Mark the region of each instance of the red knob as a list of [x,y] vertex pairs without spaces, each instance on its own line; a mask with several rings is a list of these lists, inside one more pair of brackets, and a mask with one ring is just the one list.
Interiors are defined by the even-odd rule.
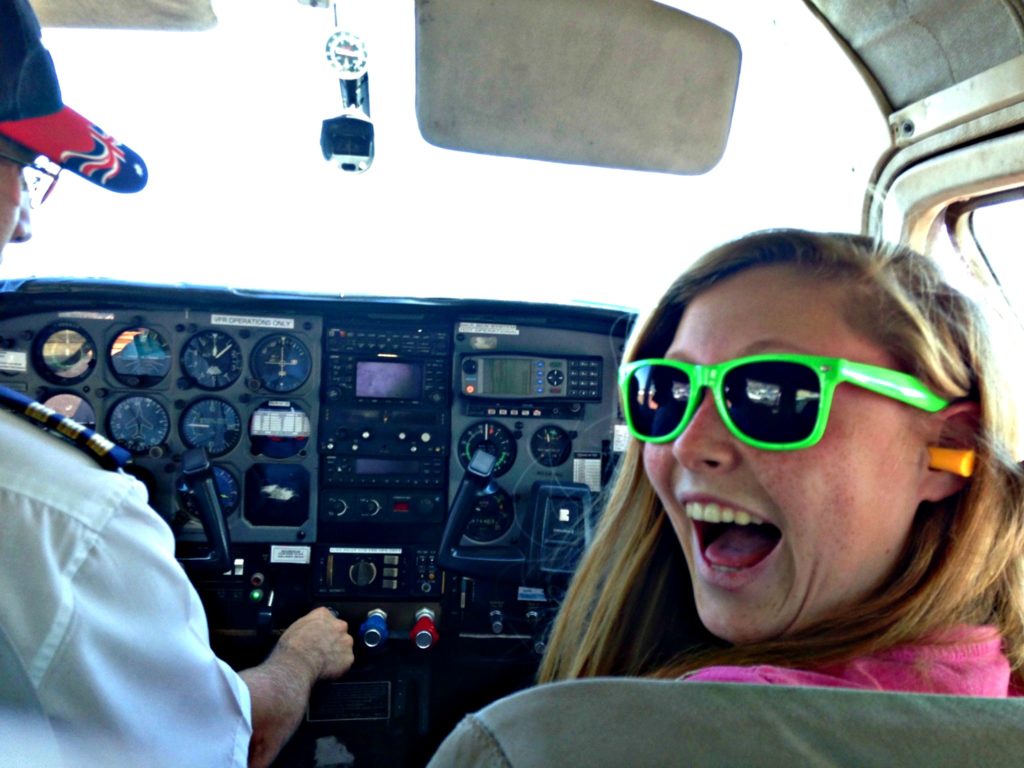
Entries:
[[410,638],[416,647],[424,650],[429,648],[438,641],[439,636],[435,623],[433,610],[424,608],[417,612],[416,617],[416,621],[410,633]]

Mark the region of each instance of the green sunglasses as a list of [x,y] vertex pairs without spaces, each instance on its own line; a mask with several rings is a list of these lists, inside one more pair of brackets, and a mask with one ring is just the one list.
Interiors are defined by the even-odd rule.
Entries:
[[938,412],[950,402],[932,393],[922,381],[906,373],[842,359],[796,354],[762,354],[706,365],[667,359],[648,359],[631,362],[621,368],[619,380],[628,427],[632,435],[643,442],[664,443],[674,441],[691,422],[700,403],[702,389],[710,388],[718,412],[731,434],[744,443],[763,450],[797,450],[813,446],[823,437],[836,385],[846,382],[928,412]]

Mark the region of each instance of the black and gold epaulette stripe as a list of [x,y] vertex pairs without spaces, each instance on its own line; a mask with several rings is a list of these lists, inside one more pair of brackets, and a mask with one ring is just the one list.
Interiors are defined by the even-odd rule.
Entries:
[[129,452],[93,430],[8,387],[0,386],[0,404],[15,413],[25,415],[33,422],[65,437],[91,456],[103,467],[112,470],[120,469],[132,458]]

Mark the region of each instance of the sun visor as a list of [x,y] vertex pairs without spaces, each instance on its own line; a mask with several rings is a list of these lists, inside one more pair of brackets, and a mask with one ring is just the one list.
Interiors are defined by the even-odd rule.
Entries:
[[712,169],[724,152],[731,122],[740,66],[740,46],[733,35],[703,20],[649,0],[416,0],[417,30],[417,113],[421,134],[431,144],[450,149],[585,165],[697,175]]
[[210,28],[216,24],[217,19],[211,6],[211,0],[30,0],[43,26],[63,27],[110,28],[130,28],[164,30],[200,30]]

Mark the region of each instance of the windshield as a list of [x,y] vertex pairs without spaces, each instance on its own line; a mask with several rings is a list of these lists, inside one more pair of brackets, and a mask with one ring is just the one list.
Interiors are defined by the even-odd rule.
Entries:
[[219,26],[203,33],[45,29],[44,40],[54,56],[66,102],[142,154],[150,168],[150,185],[140,194],[120,198],[67,174],[44,207],[34,213],[34,241],[5,251],[0,277],[75,276],[382,296],[469,297],[647,306],[688,261],[713,245],[754,229],[783,226],[859,232],[863,196],[873,164],[888,142],[884,120],[860,78],[832,39],[801,3],[680,2],[675,5],[730,30],[740,41],[743,57],[732,132],[723,161],[710,174],[694,177],[589,168],[454,152],[431,147],[419,135],[415,113],[415,12],[413,0],[348,0],[338,3],[339,26],[359,34],[367,44],[377,157],[365,174],[346,174],[322,158],[319,143],[321,122],[341,112],[337,77],[324,61],[324,42],[334,27],[333,13],[289,0],[223,0],[215,3]]

